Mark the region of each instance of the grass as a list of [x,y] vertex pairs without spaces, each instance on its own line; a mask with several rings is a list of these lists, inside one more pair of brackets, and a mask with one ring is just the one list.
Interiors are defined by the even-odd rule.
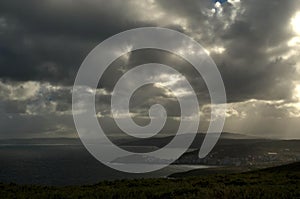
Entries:
[[0,198],[51,198],[55,199],[68,198],[136,198],[140,199],[147,198],[161,198],[165,199],[172,198],[269,198],[273,199],[278,198],[300,198],[300,163],[296,163],[278,167],[236,174],[215,174],[202,176],[185,177],[170,179],[138,179],[128,180],[104,181],[98,184],[86,186],[75,186],[53,187],[30,185],[0,184]]

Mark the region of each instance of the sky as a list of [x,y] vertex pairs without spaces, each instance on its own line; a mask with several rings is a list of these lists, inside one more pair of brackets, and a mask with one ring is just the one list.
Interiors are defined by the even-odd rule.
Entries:
[[[300,137],[300,75],[300,5],[298,0],[275,0],[271,1],[251,0],[232,0],[222,4],[207,0],[109,0],[28,0],[24,1],[14,0],[0,0],[0,139],[11,138],[62,137],[77,137],[72,116],[72,87],[78,70],[82,62],[91,50],[104,40],[118,33],[129,29],[143,27],[165,27],[184,33],[200,43],[215,62],[222,76],[226,90],[228,103],[224,131],[271,138],[295,139]],[[111,135],[118,135],[119,131],[111,117],[110,100],[112,89],[118,78],[137,65],[153,61],[167,64],[181,71],[191,83],[199,99],[201,122],[198,130],[205,132],[209,121],[209,100],[204,82],[194,71],[186,61],[162,51],[154,50],[142,50],[130,53],[116,60],[105,73],[105,77],[101,78],[96,94],[96,107],[98,120]],[[168,134],[175,131],[179,123],[180,109],[176,100],[169,90],[157,85],[147,85],[137,91],[131,99],[131,110],[137,124],[146,124],[148,120],[147,116],[149,107],[156,102],[165,106],[168,113],[168,122],[162,133]],[[166,78],[180,90],[181,80],[178,76],[170,74],[162,74],[161,78]],[[190,50],[183,46],[182,53]],[[120,46],[120,48],[130,48],[130,46]],[[150,74],[139,74],[146,76]]]

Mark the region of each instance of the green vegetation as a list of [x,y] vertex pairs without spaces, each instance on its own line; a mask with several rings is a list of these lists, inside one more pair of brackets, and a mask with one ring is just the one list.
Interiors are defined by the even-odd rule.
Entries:
[[166,198],[273,198],[288,198],[300,198],[300,162],[288,165],[238,174],[215,174],[203,176],[198,176],[182,178],[168,179],[141,179],[131,180],[105,181],[95,185],[85,186],[77,186],[55,187],[8,184],[0,184],[0,198],[90,198],[103,198],[107,199],[112,198]]

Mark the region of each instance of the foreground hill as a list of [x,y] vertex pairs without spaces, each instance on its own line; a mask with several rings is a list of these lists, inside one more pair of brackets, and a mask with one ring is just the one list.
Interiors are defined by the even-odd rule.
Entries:
[[273,198],[300,198],[300,162],[277,167],[237,174],[219,174],[171,179],[149,179],[129,180],[107,181],[95,185],[85,186],[50,187],[42,186],[18,185],[14,184],[0,184],[0,198],[106,198],[170,198]]

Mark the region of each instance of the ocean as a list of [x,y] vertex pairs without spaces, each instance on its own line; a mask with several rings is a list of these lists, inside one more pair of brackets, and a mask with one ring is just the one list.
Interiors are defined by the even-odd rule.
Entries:
[[137,178],[163,178],[173,173],[186,171],[199,168],[207,168],[207,166],[197,165],[171,165],[163,169],[154,172],[141,174],[132,174],[116,171],[102,164],[97,160],[80,144],[30,144],[0,144],[0,182],[5,183],[30,184],[63,186],[68,185],[83,185],[94,184],[104,180],[128,179]]

